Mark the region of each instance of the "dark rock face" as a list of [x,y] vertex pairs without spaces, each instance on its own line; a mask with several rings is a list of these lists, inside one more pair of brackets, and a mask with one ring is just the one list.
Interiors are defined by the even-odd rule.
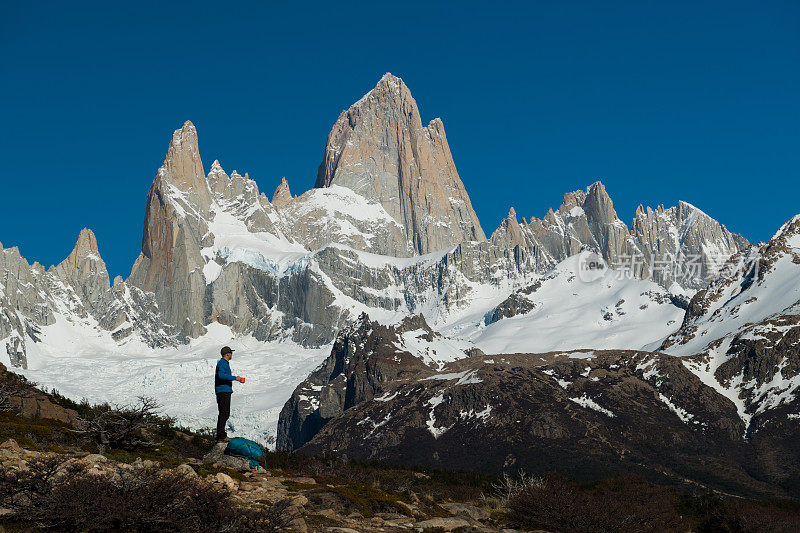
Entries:
[[420,316],[406,318],[397,326],[388,327],[369,320],[363,313],[355,323],[343,330],[338,336],[329,356],[322,365],[297,387],[280,414],[276,445],[280,449],[297,449],[313,438],[327,422],[347,410],[382,393],[387,383],[432,369],[416,356],[403,349],[400,334],[410,331],[425,329],[432,340],[435,334]]
[[535,303],[526,298],[522,295],[518,293],[512,293],[509,297],[496,307],[489,318],[488,323],[494,323],[504,318],[508,318],[529,312],[536,307]]
[[741,374],[744,382],[752,382],[758,388],[773,380],[777,368],[780,370],[783,379],[790,380],[800,374],[800,315],[790,315],[778,317],[760,324],[758,336],[740,335],[735,336],[727,351],[728,359],[717,368],[716,375],[720,381],[725,382]]
[[654,480],[678,483],[685,479],[707,486],[751,494],[791,494],[791,486],[752,467],[753,445],[743,440],[744,425],[731,402],[702,383],[675,358],[649,352],[596,352],[590,360],[570,353],[475,357],[451,363],[436,373],[429,371],[384,385],[383,396],[359,403],[328,422],[300,451],[311,454],[335,454],[362,461],[374,460],[452,469],[477,469],[488,472],[541,471],[555,468],[584,480],[636,470]]
[[[328,359],[296,390],[283,409],[279,424],[278,447],[313,454],[333,454],[361,461],[377,461],[452,469],[476,469],[492,473],[557,469],[582,480],[636,471],[656,481],[682,484],[688,482],[739,494],[800,496],[800,458],[790,450],[798,441],[798,401],[785,402],[774,409],[752,403],[750,424],[733,401],[704,382],[693,372],[694,358],[679,358],[664,354],[636,351],[555,352],[546,354],[487,355],[473,353],[441,366],[422,359],[417,351],[404,349],[403,334],[409,331],[421,332],[420,341],[436,342],[436,334],[417,316],[393,327],[380,326],[363,315],[340,334]],[[769,369],[781,364],[788,379],[795,375],[795,363],[785,363],[784,352],[768,352],[799,340],[794,334],[781,338],[774,347],[741,339],[739,356],[728,361],[733,368],[750,368],[747,378],[758,384],[773,378]],[[767,368],[761,371],[758,362],[763,360]]]

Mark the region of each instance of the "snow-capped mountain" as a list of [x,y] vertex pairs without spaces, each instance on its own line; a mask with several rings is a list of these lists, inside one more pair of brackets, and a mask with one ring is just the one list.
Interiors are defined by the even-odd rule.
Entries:
[[[327,360],[296,388],[280,415],[277,446],[317,454],[334,454],[362,461],[381,461],[455,469],[480,469],[489,472],[557,469],[583,479],[634,471],[654,479],[744,494],[799,497],[800,465],[796,451],[800,443],[800,214],[785,224],[770,241],[737,253],[719,268],[719,276],[690,300],[678,300],[687,312],[678,314],[668,302],[679,297],[662,290],[638,292],[643,280],[628,278],[606,279],[620,272],[607,271],[602,277],[570,287],[580,255],[563,262],[532,284],[516,291],[484,317],[487,327],[451,330],[490,352],[484,353],[471,344],[455,345],[429,327],[421,315],[387,328],[365,316],[341,331]],[[653,351],[574,349],[583,345],[601,347],[655,337],[668,314],[683,315],[681,328],[650,346]],[[627,297],[604,309],[603,321],[624,320],[627,311],[635,315],[626,326],[623,322],[598,329],[591,312],[598,303],[613,301],[622,289]],[[657,310],[630,309],[644,299]],[[534,353],[515,353],[532,345]],[[558,304],[547,305],[549,298],[559,298]],[[445,355],[433,360],[430,353]]]
[[[50,275],[16,257],[3,272],[25,271],[16,277],[29,280],[31,291],[8,286],[2,335],[14,354],[12,364],[24,365],[27,342],[36,328],[51,325],[58,317],[80,323],[123,344],[131,337],[154,347],[173,346],[204,335],[210,323],[229,325],[234,333],[266,340],[290,339],[305,346],[320,346],[332,342],[337,330],[364,311],[392,322],[421,311],[436,327],[446,327],[488,303],[496,304],[569,257],[587,248],[599,252],[611,266],[627,266],[639,277],[648,278],[656,263],[673,249],[679,271],[690,253],[718,250],[717,261],[737,251],[746,242],[685,203],[650,221],[637,215],[633,234],[619,218],[602,183],[566,195],[560,208],[541,219],[518,223],[513,210],[487,241],[455,168],[440,119],[423,128],[415,101],[403,81],[387,73],[373,90],[339,117],[329,137],[315,188],[295,198],[284,178],[270,201],[247,174],[226,173],[217,160],[205,174],[196,128],[189,122],[175,132],[148,194],[142,248],[128,280],[115,280],[113,287],[104,279],[105,268],[95,243],[91,258],[98,264],[96,275],[68,277],[64,268]],[[674,278],[653,275],[653,279],[669,287]],[[689,278],[684,288],[696,288],[703,279]],[[18,306],[17,299],[31,299]]]
[[687,367],[728,398],[736,405],[751,437],[774,423],[773,417],[800,419],[800,290],[800,214],[783,225],[770,241],[737,254],[723,266],[721,275],[705,289],[698,292],[690,302],[681,328],[665,340],[661,347],[665,352],[685,358]]
[[[446,364],[480,350],[488,354],[548,352],[581,349],[654,349],[663,344],[678,355],[693,355],[707,348],[687,341],[692,320],[699,320],[702,295],[714,292],[719,280],[697,295],[685,314],[690,296],[724,273],[719,266],[753,252],[746,240],[688,203],[665,209],[640,208],[630,226],[620,219],[602,182],[564,195],[560,206],[543,217],[518,220],[515,208],[487,239],[456,169],[440,118],[424,126],[416,103],[402,80],[387,73],[369,93],[340,115],[329,134],[315,188],[294,196],[285,177],[269,199],[247,173],[226,172],[218,160],[204,166],[197,129],[190,121],[174,132],[147,197],[141,251],[128,278],[110,280],[92,231],[81,231],[74,251],[62,264],[46,269],[37,263],[29,264],[15,247],[0,251],[0,339],[12,366],[23,368],[33,380],[79,398],[124,400],[149,391],[168,399],[168,409],[190,424],[205,425],[214,413],[213,398],[199,406],[210,361],[217,357],[216,344],[238,342],[252,353],[236,357],[241,372],[261,377],[248,382],[250,402],[234,411],[233,424],[259,435],[274,434],[280,410],[293,389],[319,364],[363,313],[389,329],[418,316],[432,332],[403,338],[405,349],[428,365]],[[89,390],[76,389],[77,375],[90,369],[98,376]],[[448,358],[427,360],[423,354],[443,351]]]
[[[378,461],[450,469],[469,469],[490,472],[536,472],[555,469],[583,480],[634,471],[661,482],[692,484],[754,494],[786,495],[792,489],[780,487],[775,478],[751,472],[752,464],[742,458],[749,445],[743,441],[744,424],[732,403],[709,387],[675,357],[647,352],[611,350],[556,351],[540,354],[486,355],[474,350],[454,357],[454,346],[438,336],[417,316],[389,328],[364,317],[342,331],[328,358],[297,389],[283,409],[278,430],[278,446],[314,454],[333,454],[360,461]],[[797,461],[780,461],[791,480],[797,476]],[[431,351],[445,356],[437,362],[426,356]]]

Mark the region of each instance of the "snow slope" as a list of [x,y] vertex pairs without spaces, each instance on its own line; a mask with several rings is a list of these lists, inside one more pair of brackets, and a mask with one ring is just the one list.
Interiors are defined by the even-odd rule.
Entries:
[[488,323],[491,312],[507,295],[500,295],[472,308],[471,313],[441,328],[442,333],[472,341],[487,354],[534,353],[587,348],[600,349],[636,349],[664,338],[680,326],[684,311],[671,303],[668,292],[654,282],[633,278],[628,272],[608,269],[602,279],[585,283],[577,274],[579,256],[573,256],[557,265],[553,270],[534,280],[542,283],[531,294],[517,293],[535,306],[530,312]]
[[243,436],[273,445],[280,411],[294,389],[330,352],[330,346],[312,349],[289,342],[264,343],[249,337],[235,339],[229,327],[215,323],[211,324],[206,335],[178,348],[153,350],[135,341],[121,348],[110,337],[87,328],[71,324],[62,318],[56,324],[43,328],[43,342],[34,345],[27,370],[17,370],[40,386],[54,389],[75,400],[86,398],[91,402],[132,403],[139,396],[151,396],[161,404],[164,413],[174,417],[179,424],[195,429],[215,426],[217,410],[213,388],[213,375],[220,347],[227,344],[236,350],[231,366],[234,373],[246,377],[246,384],[235,384],[229,433],[234,436]]

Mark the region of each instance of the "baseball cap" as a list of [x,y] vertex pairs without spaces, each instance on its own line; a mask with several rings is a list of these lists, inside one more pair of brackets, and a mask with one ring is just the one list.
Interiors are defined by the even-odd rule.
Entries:
[[236,350],[234,350],[227,346],[225,346],[221,349],[220,353],[224,356],[225,354],[234,352]]

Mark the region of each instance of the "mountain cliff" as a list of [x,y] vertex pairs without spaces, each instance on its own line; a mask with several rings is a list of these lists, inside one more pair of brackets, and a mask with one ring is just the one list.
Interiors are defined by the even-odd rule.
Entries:
[[153,294],[166,319],[186,336],[195,337],[204,333],[203,303],[205,284],[202,270],[204,262],[200,251],[203,247],[203,240],[208,233],[207,221],[210,213],[211,195],[201,161],[196,130],[193,124],[187,121],[182,128],[174,132],[164,163],[158,171],[148,194],[141,253],[134,264],[129,280],[131,285]]
[[[369,93],[340,115],[329,135],[315,185],[319,188],[337,185],[349,188],[369,201],[377,201],[395,221],[401,225],[413,251],[420,254],[437,251],[462,242],[484,240],[485,236],[463,184],[457,172],[441,119],[434,119],[427,126],[423,126],[417,104],[402,79],[387,73]],[[391,255],[397,256],[406,255],[409,250],[399,247]]]

